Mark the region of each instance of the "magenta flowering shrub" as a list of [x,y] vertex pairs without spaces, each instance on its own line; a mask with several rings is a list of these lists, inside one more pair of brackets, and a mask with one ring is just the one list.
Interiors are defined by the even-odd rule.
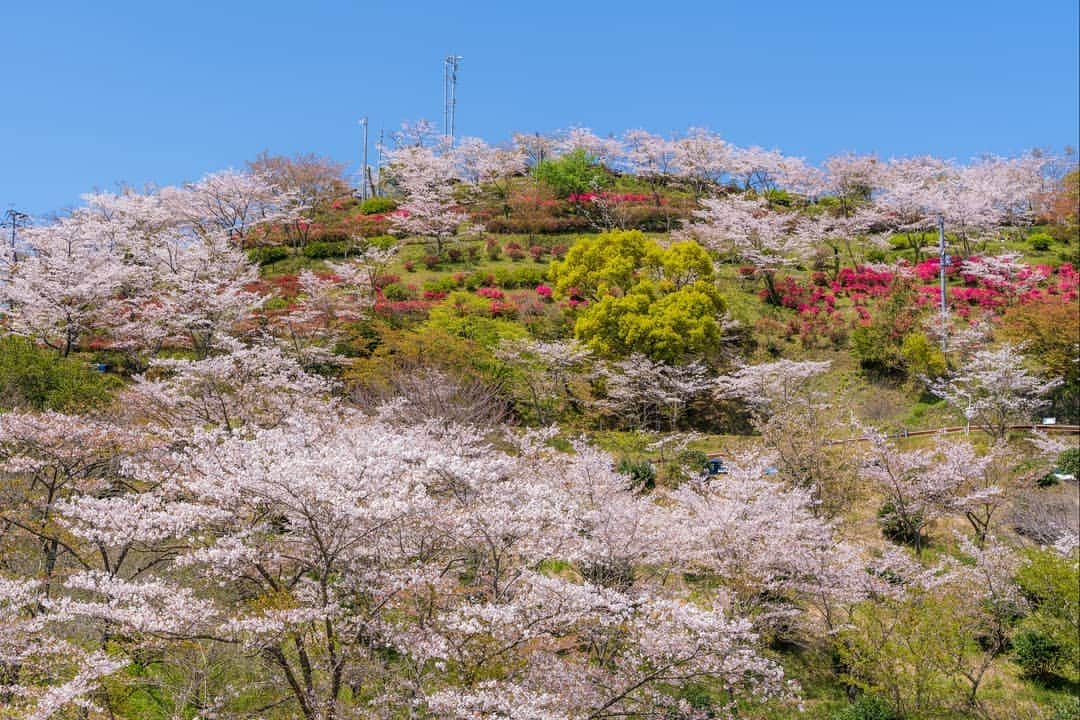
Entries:
[[501,289],[494,287],[489,287],[485,286],[477,289],[476,294],[484,298],[496,301],[500,301],[504,299],[504,293]]
[[[570,203],[582,204],[596,202],[621,203],[640,203],[649,202],[654,199],[651,195],[640,193],[618,193],[603,191],[605,192],[590,192],[570,194],[567,199]],[[661,198],[661,203],[665,202],[665,198]]]
[[535,290],[536,294],[545,300],[549,301],[552,297],[553,292],[551,287],[541,284],[536,287]]

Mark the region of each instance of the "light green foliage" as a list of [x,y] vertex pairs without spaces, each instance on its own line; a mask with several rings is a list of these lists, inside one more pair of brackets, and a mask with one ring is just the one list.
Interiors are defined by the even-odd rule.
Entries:
[[723,302],[714,286],[702,281],[669,293],[662,292],[657,284],[651,281],[642,281],[623,296],[609,295],[582,311],[574,326],[574,335],[600,354],[618,356],[640,351],[656,361],[677,362],[686,355],[706,352],[721,340],[721,328],[715,317],[723,310]]
[[359,212],[364,215],[369,215],[386,213],[397,209],[397,201],[391,198],[383,197],[372,197],[362,202],[359,206]]
[[892,709],[886,701],[878,697],[870,695],[864,695],[854,703],[836,712],[831,716],[831,720],[899,720],[899,716]]
[[1039,645],[1051,644],[1059,648],[1051,662],[1041,669],[1068,677],[1074,680],[1080,678],[1080,571],[1075,550],[1072,558],[1066,558],[1051,550],[1031,550],[1028,555],[1028,561],[1018,573],[1017,581],[1035,609],[1021,624],[1021,631],[1040,634]]
[[444,303],[434,306],[431,310],[426,326],[462,338],[471,340],[489,348],[498,345],[501,341],[528,337],[528,332],[517,322],[489,317],[491,301],[463,291],[459,291],[451,294]]
[[969,590],[954,588],[943,591],[914,593],[904,599],[863,603],[852,616],[851,621],[839,635],[837,647],[845,670],[843,679],[864,691],[885,699],[900,716],[912,720],[971,717],[989,683],[983,671],[1003,648],[1001,614],[991,603],[974,601]]
[[594,156],[581,149],[577,149],[556,159],[543,161],[533,171],[535,176],[554,190],[558,196],[565,197],[577,193],[586,193],[610,185],[610,177]]
[[687,355],[706,352],[720,341],[721,331],[717,318],[723,311],[724,303],[715,285],[713,263],[704,249],[692,242],[676,242],[666,249],[637,231],[616,231],[581,240],[571,249],[564,261],[553,263],[550,274],[558,295],[588,298],[589,305],[580,312],[574,326],[574,335],[600,354],[619,356],[638,351],[655,359],[674,363]]
[[1073,447],[1061,453],[1058,459],[1058,467],[1062,473],[1069,474],[1080,477],[1080,448]]
[[564,296],[575,290],[581,297],[594,300],[603,296],[615,289],[625,291],[634,285],[636,272],[644,266],[649,247],[657,245],[638,231],[613,231],[581,239],[573,245],[563,261],[552,263],[548,273],[557,293]]
[[924,332],[916,331],[906,336],[901,344],[900,354],[903,359],[908,377],[912,379],[921,378],[938,378],[947,371],[946,359],[940,347],[932,343]]
[[[881,375],[904,376],[908,371],[908,360],[903,351],[904,342],[911,333],[916,332],[919,318],[914,289],[910,286],[897,285],[888,297],[878,305],[869,323],[861,325],[853,329],[850,336],[852,353],[864,369]],[[929,363],[931,359],[929,355],[925,359]]]
[[8,336],[0,339],[0,410],[25,407],[41,410],[74,411],[102,406],[110,402],[114,390],[122,384],[120,378],[95,371],[84,362],[74,358],[60,358],[53,352],[40,348],[24,338]]

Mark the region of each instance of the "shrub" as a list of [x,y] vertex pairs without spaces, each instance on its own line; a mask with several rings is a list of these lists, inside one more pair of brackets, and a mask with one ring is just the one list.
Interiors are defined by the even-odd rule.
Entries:
[[633,564],[625,559],[618,558],[610,560],[606,559],[585,563],[580,567],[581,574],[588,582],[604,587],[614,588],[624,591],[628,590],[633,584],[635,575]]
[[415,261],[409,260],[403,262],[403,266],[406,271],[411,273],[415,271],[415,267],[416,265]]
[[383,288],[391,284],[398,283],[400,280],[400,276],[390,273],[385,274],[380,274],[375,277],[374,284],[376,288]]
[[1013,659],[1021,668],[1026,676],[1033,678],[1044,678],[1052,674],[1065,661],[1065,648],[1053,637],[1037,630],[1025,630],[1016,634],[1012,639],[1013,653]]
[[289,256],[289,251],[283,246],[272,245],[268,246],[253,248],[247,251],[248,259],[252,262],[261,265],[268,265],[286,258]]
[[1066,698],[1053,701],[1051,707],[1052,714],[1048,716],[1048,720],[1077,720],[1080,716],[1080,697],[1074,695]]
[[917,532],[911,528],[921,526],[922,516],[914,514],[910,523],[905,523],[901,518],[892,502],[886,502],[879,509],[877,513],[883,536],[894,542],[909,545],[916,545],[919,539]]
[[832,714],[831,720],[900,720],[900,716],[895,712],[887,702],[878,697],[870,695],[864,695],[854,703]]
[[485,244],[485,250],[488,258],[493,261],[498,260],[501,255],[501,246],[495,238],[489,238]]
[[623,456],[619,461],[616,467],[616,471],[629,477],[631,487],[638,490],[650,490],[655,487],[656,473],[655,467],[647,460],[634,460]]
[[0,339],[0,409],[27,407],[39,410],[72,411],[103,406],[110,402],[112,392],[122,384],[119,378],[90,369],[86,364],[73,358],[61,358],[51,351],[37,346],[23,338],[9,336]]
[[1049,250],[1052,243],[1053,239],[1050,235],[1044,232],[1034,232],[1028,238],[1028,242],[1033,250],[1041,252]]
[[900,353],[904,360],[909,378],[926,378],[931,379],[939,377],[945,373],[947,369],[945,356],[938,346],[932,344],[924,332],[916,331],[907,336],[902,343]]
[[319,241],[310,243],[303,248],[303,255],[308,258],[313,259],[320,259],[340,257],[346,256],[352,248],[350,244],[346,241],[337,241],[329,242]]
[[558,244],[551,247],[551,253],[555,258],[560,260],[564,258],[569,248],[566,245]]
[[412,295],[408,289],[401,285],[396,283],[391,283],[382,288],[383,296],[389,301],[402,301],[410,299]]
[[559,197],[567,197],[573,194],[586,193],[609,184],[610,178],[596,158],[580,148],[558,158],[544,161],[538,164],[533,171],[535,176],[554,190]]
[[393,198],[377,197],[372,197],[360,204],[359,210],[362,215],[373,215],[391,212],[397,208],[397,203]]
[[511,242],[506,245],[506,255],[513,261],[519,261],[525,257],[525,253],[521,246],[515,242]]
[[1080,478],[1080,448],[1076,447],[1065,450],[1058,458],[1058,467],[1062,473],[1071,474]]
[[448,249],[447,250],[447,255],[449,262],[454,263],[460,263],[464,256],[463,251],[459,248],[453,247]]
[[494,274],[495,283],[507,289],[524,288],[532,288],[544,281],[545,273],[543,269],[530,266],[516,268],[499,268]]
[[423,256],[422,262],[428,270],[433,270],[438,268],[441,260],[439,256],[434,254],[430,255]]
[[546,253],[547,249],[541,246],[537,245],[533,245],[528,249],[530,254],[536,262],[543,262],[543,257]]

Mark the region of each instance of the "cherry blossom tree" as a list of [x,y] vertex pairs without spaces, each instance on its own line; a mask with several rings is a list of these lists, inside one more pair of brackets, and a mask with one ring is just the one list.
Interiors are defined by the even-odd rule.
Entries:
[[835,515],[848,507],[856,494],[855,470],[861,456],[854,447],[833,441],[851,435],[855,430],[841,408],[830,402],[828,394],[812,391],[810,380],[830,368],[830,362],[780,360],[769,363],[744,366],[729,374],[717,378],[714,393],[719,399],[737,399],[748,407],[753,427],[760,433],[762,441],[775,455],[780,477],[799,487],[809,490],[813,501],[811,507],[815,514]]
[[795,400],[804,389],[809,379],[827,371],[832,363],[828,361],[795,361],[784,359],[756,365],[745,365],[728,374],[718,377],[715,382],[716,397],[723,399],[738,399],[750,405],[756,413],[766,416],[779,412]]
[[558,341],[548,342],[537,340],[505,340],[496,351],[496,357],[519,371],[521,379],[527,390],[541,426],[547,423],[547,399],[557,400],[556,413],[565,410],[565,402],[575,396],[569,385],[572,372],[583,366],[591,358],[591,351],[574,341]]
[[405,199],[391,219],[396,232],[432,238],[435,242],[437,254],[442,253],[444,243],[457,232],[458,227],[467,220],[467,215],[458,210],[454,193],[455,189],[456,171],[454,160],[450,154],[440,154],[429,148],[418,146],[408,146],[389,151],[387,171],[404,194]]
[[963,413],[968,422],[985,431],[996,441],[1004,441],[1012,424],[1030,421],[1038,410],[1047,404],[1042,398],[1062,383],[1060,379],[1044,380],[1032,374],[1025,368],[1022,356],[1016,348],[1004,343],[996,350],[986,349],[975,352],[961,367],[931,384],[931,392],[947,401]]
[[615,137],[600,138],[591,129],[582,127],[574,127],[557,134],[554,146],[557,155],[563,155],[578,151],[582,151],[593,158],[599,163],[608,167],[615,165],[624,153],[622,143]]
[[253,230],[274,223],[280,223],[295,219],[304,208],[297,189],[287,189],[274,184],[267,173],[228,170],[208,175],[183,187],[167,187],[160,190],[162,198],[203,235],[222,233],[236,246],[243,247]]
[[466,182],[478,187],[483,184],[494,189],[501,198],[505,199],[509,191],[507,181],[512,177],[523,174],[526,169],[526,155],[520,147],[513,146],[507,147],[491,146],[478,138],[462,138],[457,142],[452,151],[459,177]]
[[974,476],[981,474],[984,460],[977,463],[973,448],[967,444],[939,440],[935,447],[901,451],[889,443],[882,434],[870,433],[872,449],[860,473],[884,494],[886,501],[879,518],[896,538],[909,542],[914,546],[917,555],[921,554],[926,530],[935,519],[956,508],[964,486]]
[[138,376],[126,400],[134,407],[164,426],[183,428],[192,426],[209,425],[228,431],[249,426],[272,427],[280,424],[292,415],[328,396],[331,384],[319,376],[306,373],[299,363],[283,354],[279,347],[264,344],[244,345],[232,338],[223,343],[227,351],[196,360],[161,358],[153,360],[146,375]]
[[7,308],[12,330],[41,342],[66,356],[76,348],[80,340],[97,326],[110,299],[128,276],[119,249],[102,229],[102,223],[88,212],[77,211],[53,224],[25,229],[22,234],[30,252],[9,266],[8,277],[0,287],[0,300]]
[[655,362],[640,354],[634,354],[624,360],[618,361],[601,368],[599,372],[605,383],[605,396],[600,402],[601,406],[631,419],[636,427],[643,428],[667,426],[674,430],[688,403],[708,390],[712,383],[704,366],[696,362],[685,365],[669,365],[659,361]]
[[841,215],[851,216],[859,206],[871,201],[875,193],[880,187],[883,181],[882,172],[883,164],[875,155],[858,155],[851,152],[832,156],[825,161],[823,165],[826,176],[825,180],[827,191],[833,194],[841,203]]
[[754,267],[756,273],[764,281],[770,302],[778,304],[780,299],[776,287],[776,274],[780,269],[794,264],[809,254],[813,244],[812,239],[797,231],[798,220],[795,215],[770,210],[765,200],[734,197],[703,199],[702,209],[694,212],[695,221],[687,230],[705,246],[719,252],[730,252]]
[[678,176],[686,179],[692,186],[699,197],[704,193],[706,189],[719,183],[732,171],[734,164],[734,148],[716,134],[703,128],[690,128],[686,134],[674,141],[674,167]]

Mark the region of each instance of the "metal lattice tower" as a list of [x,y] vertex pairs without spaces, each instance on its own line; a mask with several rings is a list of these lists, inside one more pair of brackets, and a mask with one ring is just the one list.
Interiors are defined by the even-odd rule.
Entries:
[[457,75],[459,64],[463,56],[449,55],[444,58],[444,67],[443,90],[444,94],[443,127],[444,135],[450,138],[452,144],[455,132],[456,98]]

